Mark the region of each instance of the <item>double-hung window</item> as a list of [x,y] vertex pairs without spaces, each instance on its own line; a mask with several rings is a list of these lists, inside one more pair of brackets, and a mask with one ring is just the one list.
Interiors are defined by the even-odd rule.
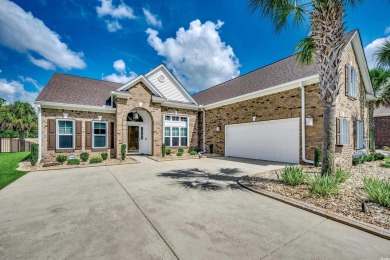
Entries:
[[358,91],[357,82],[357,72],[355,68],[353,66],[349,65],[347,67],[347,83],[346,81],[347,87],[347,94],[348,96],[356,98],[357,96]]
[[339,118],[337,118],[336,127],[336,144],[341,145],[348,145],[349,143],[349,122],[347,118],[341,117]]
[[356,149],[363,149],[364,147],[364,125],[362,121],[358,120],[356,122]]
[[107,146],[107,122],[93,122],[93,148],[106,148]]
[[177,147],[180,146],[188,146],[188,117],[174,116],[164,116],[164,144],[167,146]]
[[58,128],[57,135],[57,149],[74,149],[74,121],[72,120],[65,120],[59,119],[61,120],[57,120],[57,130]]

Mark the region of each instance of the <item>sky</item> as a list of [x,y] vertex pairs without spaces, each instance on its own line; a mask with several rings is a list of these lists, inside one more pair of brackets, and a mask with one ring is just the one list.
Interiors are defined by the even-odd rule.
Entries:
[[[158,65],[165,64],[191,94],[244,74],[293,54],[297,42],[308,35],[310,31],[308,21],[299,28],[292,26],[276,35],[270,19],[250,12],[246,0],[215,1],[191,0],[172,1],[120,0],[0,0],[0,96],[10,102],[17,100],[32,102],[47,83],[54,72],[124,83],[141,74],[145,74]],[[373,67],[372,55],[385,39],[390,39],[390,2],[386,0],[367,0],[362,4],[346,10],[347,14],[345,20],[348,30],[359,28],[369,65]]]

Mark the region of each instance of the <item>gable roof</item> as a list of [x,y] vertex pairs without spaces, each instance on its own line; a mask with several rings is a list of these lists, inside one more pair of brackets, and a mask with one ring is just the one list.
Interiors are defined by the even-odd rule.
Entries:
[[[317,64],[313,63],[307,66],[303,66],[298,63],[296,58],[297,54],[296,54],[260,68],[248,73],[195,94],[193,96],[197,103],[203,105],[207,105],[245,95],[270,88],[301,79],[316,75],[318,75],[318,68]],[[345,42],[349,43],[357,31],[356,29],[344,35]]]
[[107,100],[110,96],[111,92],[123,85],[123,84],[88,78],[70,75],[66,74],[54,73],[52,77],[41,92],[36,99],[36,101],[69,104],[97,106],[105,106]]
[[382,106],[374,110],[374,117],[390,116],[390,107],[388,108]]

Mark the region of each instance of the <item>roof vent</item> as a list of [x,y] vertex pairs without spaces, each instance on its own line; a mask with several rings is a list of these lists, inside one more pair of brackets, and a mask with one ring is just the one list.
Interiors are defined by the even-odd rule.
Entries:
[[161,82],[165,82],[166,78],[162,73],[158,78],[159,81]]

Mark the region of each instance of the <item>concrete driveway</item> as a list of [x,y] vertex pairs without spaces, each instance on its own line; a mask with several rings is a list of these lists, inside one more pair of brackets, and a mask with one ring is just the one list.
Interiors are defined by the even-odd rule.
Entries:
[[390,257],[390,242],[375,236],[315,215],[243,189],[235,183],[239,176],[282,167],[276,163],[245,160],[227,160],[222,158],[178,161],[159,163],[140,156],[140,164],[29,173],[0,192],[0,259],[83,259],[87,258],[102,259],[298,259],[378,259]]

